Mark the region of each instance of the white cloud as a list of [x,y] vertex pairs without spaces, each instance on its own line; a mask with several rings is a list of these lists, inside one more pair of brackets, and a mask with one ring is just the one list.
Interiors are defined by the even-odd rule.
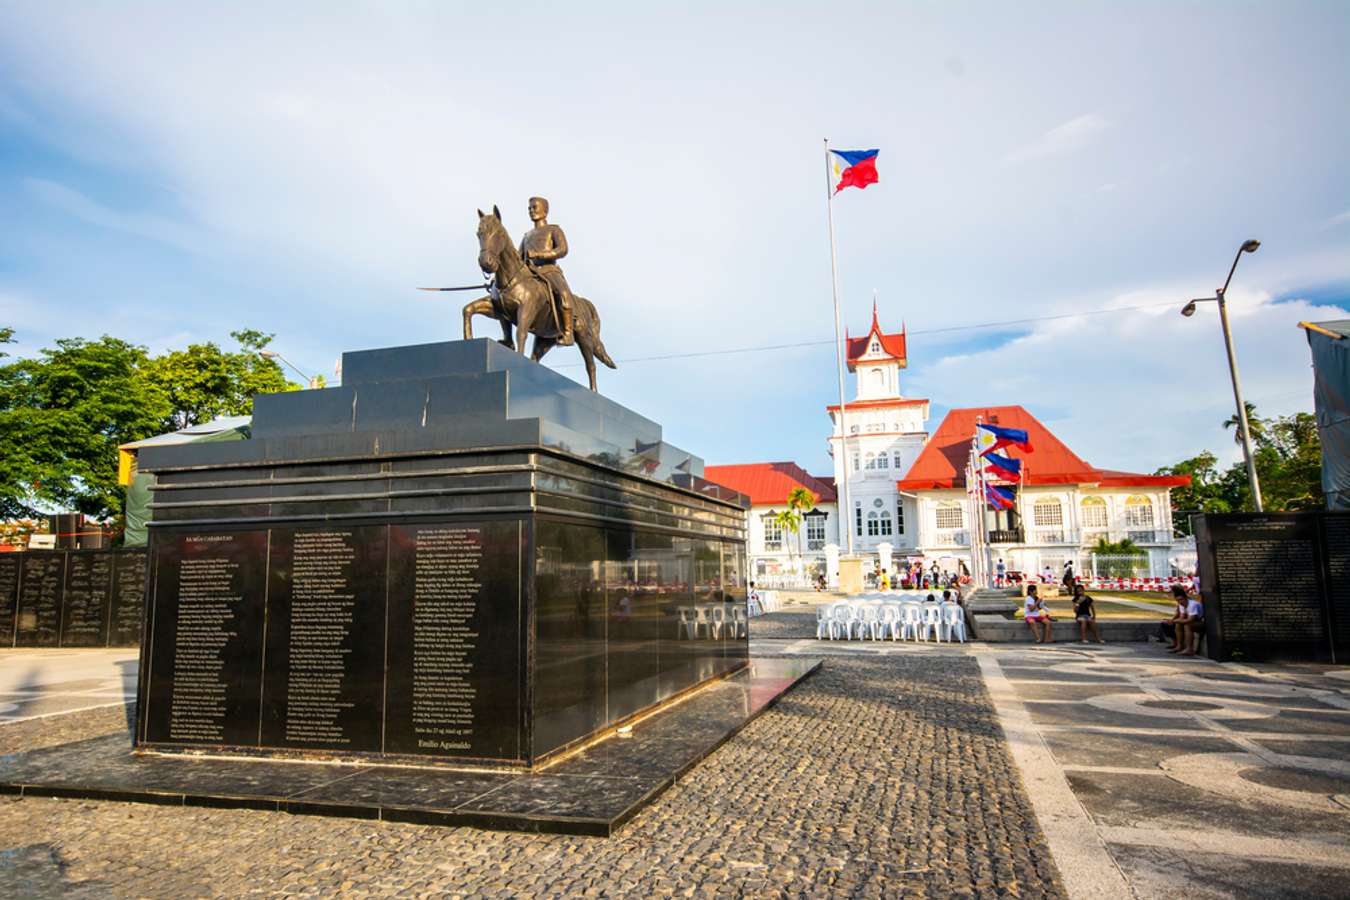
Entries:
[[1110,123],[1102,114],[1094,112],[1077,117],[1052,128],[1030,143],[1008,154],[1004,160],[1006,164],[1013,165],[1035,160],[1073,154],[1091,145],[1110,127]]
[[63,184],[41,178],[26,178],[22,181],[30,193],[48,205],[65,212],[85,222],[117,231],[135,235],[174,246],[189,252],[199,252],[207,246],[193,228],[156,215],[123,212],[95,202],[83,194]]
[[1326,223],[1326,227],[1336,227],[1345,224],[1350,223],[1350,209],[1328,219]]
[[[951,406],[1023,404],[1077,453],[1100,467],[1149,472],[1209,448],[1230,461],[1237,459],[1231,433],[1220,424],[1235,408],[1226,357],[1215,308],[1204,305],[1189,320],[1178,315],[1179,302],[1153,309],[1051,321],[1035,326],[1029,333],[994,349],[948,356],[910,376],[911,391]],[[1296,324],[1302,320],[1345,316],[1344,311],[1299,300],[1275,303],[1266,292],[1230,289],[1230,315],[1246,397],[1266,416],[1312,408],[1312,380],[1306,339]],[[1112,303],[1124,307],[1166,302],[1186,294],[1167,286],[1118,296]]]

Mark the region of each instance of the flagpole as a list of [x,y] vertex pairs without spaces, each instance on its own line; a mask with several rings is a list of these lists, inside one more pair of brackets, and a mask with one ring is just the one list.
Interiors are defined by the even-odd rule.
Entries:
[[851,473],[850,460],[847,449],[847,433],[843,350],[837,257],[833,210],[833,186],[830,169],[830,154],[828,138],[824,140],[827,194],[827,211],[831,259],[832,285],[836,339],[837,375],[838,374],[840,450],[842,465],[840,524],[847,535],[846,545],[847,555],[852,556],[854,552],[853,531],[853,511],[850,504],[848,486]]

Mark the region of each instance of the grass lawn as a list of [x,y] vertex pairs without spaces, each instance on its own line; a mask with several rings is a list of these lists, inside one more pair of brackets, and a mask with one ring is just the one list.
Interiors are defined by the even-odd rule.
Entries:
[[[1150,595],[1131,592],[1127,594],[1098,592],[1089,592],[1095,602],[1096,614],[1099,619],[1132,620],[1160,620],[1169,616],[1173,608],[1173,602],[1158,595]],[[1055,620],[1063,621],[1074,620],[1073,605],[1068,597],[1062,596],[1048,599],[1046,605]],[[1142,601],[1157,609],[1144,609],[1131,603],[1116,603],[1113,599],[1125,599],[1137,602]],[[1019,599],[1009,605],[1020,615],[1023,601]]]

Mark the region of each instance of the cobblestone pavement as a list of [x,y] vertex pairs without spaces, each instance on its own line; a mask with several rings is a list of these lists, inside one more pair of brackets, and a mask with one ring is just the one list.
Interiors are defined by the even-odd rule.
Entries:
[[816,614],[814,610],[797,611],[792,610],[769,613],[750,619],[750,636],[752,640],[769,639],[816,638]]
[[[1008,755],[975,659],[959,655],[896,655],[878,658],[828,657],[823,668],[723,746],[610,839],[488,832],[246,811],[34,798],[0,800],[0,896],[234,896],[294,894],[541,896],[1065,896],[1038,824]],[[115,708],[0,727],[0,749],[7,752],[126,728],[124,712]]]

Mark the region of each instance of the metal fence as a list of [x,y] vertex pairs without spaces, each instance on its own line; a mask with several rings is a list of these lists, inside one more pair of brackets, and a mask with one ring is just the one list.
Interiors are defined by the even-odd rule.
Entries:
[[1145,554],[1109,554],[1087,553],[1084,557],[1084,574],[1096,578],[1141,578],[1154,576],[1151,570],[1149,555]]

